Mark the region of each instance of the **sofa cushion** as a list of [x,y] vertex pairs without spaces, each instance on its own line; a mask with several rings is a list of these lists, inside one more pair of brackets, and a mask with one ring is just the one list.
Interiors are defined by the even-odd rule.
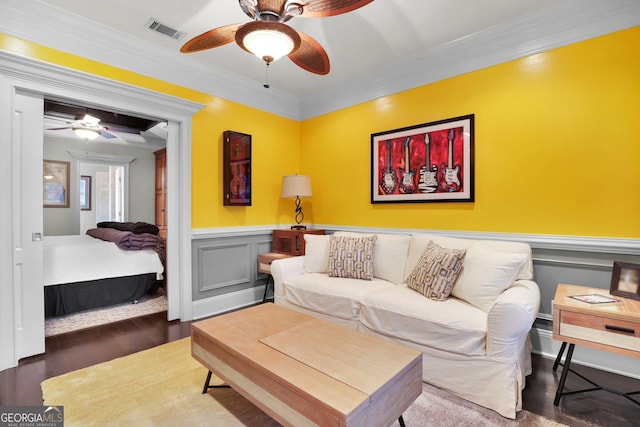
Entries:
[[405,272],[405,282],[408,277],[413,271],[418,263],[427,245],[432,241],[436,244],[444,248],[455,249],[467,249],[473,242],[472,240],[468,239],[455,238],[425,233],[412,234],[406,263]]
[[330,242],[328,274],[332,277],[351,278],[369,280],[373,279],[373,250],[377,237],[376,235],[370,236],[356,237],[331,235]]
[[531,280],[533,279],[533,264],[530,244],[519,242],[488,240],[475,240],[472,244],[475,250],[484,250],[505,253],[516,253],[524,255],[526,257],[526,261],[523,266],[516,279]]
[[308,273],[294,276],[284,282],[284,300],[292,304],[320,313],[348,320],[357,321],[359,317],[360,300],[369,293],[389,287],[395,287],[395,285],[377,278],[367,281],[349,278],[334,278],[322,273]]
[[458,277],[462,268],[466,253],[466,249],[449,249],[441,247],[433,242],[428,243],[417,265],[407,279],[406,283],[408,287],[419,292],[431,299],[438,301],[442,301],[448,298],[452,288]]
[[527,256],[520,253],[495,252],[473,245],[468,249],[464,264],[464,268],[458,280],[453,287],[451,294],[470,303],[488,313],[498,296],[515,281],[527,261]]
[[416,292],[404,286],[393,286],[367,294],[361,299],[360,321],[365,328],[385,336],[392,337],[431,348],[444,350],[448,352],[471,356],[486,356],[487,313],[462,300],[450,298],[445,301],[434,301],[427,298],[416,297]]
[[[388,234],[383,233],[376,234],[377,238],[374,248],[373,265],[373,276],[386,280],[398,285],[404,283],[404,272],[411,236],[407,234]],[[351,232],[337,232],[333,235],[346,236],[370,236],[373,234],[367,234]]]
[[305,244],[305,252],[303,270],[306,273],[327,273],[328,269],[329,255],[329,246],[330,236],[326,235],[304,234]]

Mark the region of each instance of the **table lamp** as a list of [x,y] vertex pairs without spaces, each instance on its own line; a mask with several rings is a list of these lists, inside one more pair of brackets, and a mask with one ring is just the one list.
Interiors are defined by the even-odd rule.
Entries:
[[312,193],[310,177],[305,175],[294,175],[283,176],[282,180],[281,195],[282,198],[296,198],[296,206],[295,213],[296,225],[290,227],[292,229],[305,230],[306,226],[299,224],[304,220],[304,215],[301,206],[300,198],[305,197],[311,197]]

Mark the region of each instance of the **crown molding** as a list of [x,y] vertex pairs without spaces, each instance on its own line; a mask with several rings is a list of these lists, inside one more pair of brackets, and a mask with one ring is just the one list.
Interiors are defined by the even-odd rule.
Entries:
[[91,21],[81,16],[72,14],[41,1],[1,0],[2,12],[0,16],[0,32],[18,38],[99,62],[175,84],[299,121],[300,101],[298,97],[275,88],[265,91],[262,84],[219,68],[207,66],[197,62],[185,55],[177,56],[171,51],[138,38],[114,31],[111,27]]
[[437,47],[423,53],[372,71],[356,80],[352,80],[323,91],[303,97],[301,101],[301,119],[304,120],[354,105],[466,73],[531,55],[635,26],[640,25],[640,3],[636,0],[571,0],[512,21],[483,30],[471,35]]
[[492,27],[393,64],[374,70],[367,74],[312,94],[300,97],[275,88],[265,91],[261,84],[225,70],[200,64],[186,56],[177,57],[168,50],[145,41],[114,32],[111,28],[63,11],[41,1],[1,0],[3,12],[0,17],[0,31],[8,35],[192,89],[295,120],[304,120],[354,105],[465,73],[631,27],[640,25],[640,2],[633,0],[569,0],[552,7],[507,23]]

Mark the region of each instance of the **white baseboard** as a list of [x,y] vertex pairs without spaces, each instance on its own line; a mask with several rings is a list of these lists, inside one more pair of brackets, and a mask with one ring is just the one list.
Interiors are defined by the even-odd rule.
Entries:
[[264,286],[258,286],[236,292],[225,294],[218,296],[195,301],[193,302],[192,307],[193,319],[195,320],[227,312],[249,306],[261,302],[264,295]]
[[[590,367],[638,379],[640,379],[640,365],[637,358],[630,357],[576,345],[572,359],[572,363]],[[531,338],[533,346],[532,352],[550,358],[555,359],[562,342],[552,339],[552,331],[534,328],[531,332]]]

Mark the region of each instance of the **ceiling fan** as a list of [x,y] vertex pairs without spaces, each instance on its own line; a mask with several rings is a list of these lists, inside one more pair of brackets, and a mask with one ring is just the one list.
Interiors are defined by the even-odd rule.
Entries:
[[190,53],[225,45],[234,40],[243,49],[254,54],[269,64],[281,57],[287,55],[298,66],[310,72],[324,76],[330,72],[329,58],[323,47],[315,40],[309,36],[292,28],[284,23],[297,16],[308,17],[323,17],[337,15],[349,12],[364,6],[374,0],[239,0],[240,7],[253,21],[243,24],[232,24],[213,29],[193,38],[184,44],[180,50],[184,53]]
[[116,136],[108,132],[106,127],[100,125],[100,119],[88,114],[79,114],[75,116],[75,120],[68,122],[68,126],[48,129],[46,130],[60,130],[69,129],[73,130],[76,135],[83,139],[88,140],[101,136],[108,139],[117,138]]

